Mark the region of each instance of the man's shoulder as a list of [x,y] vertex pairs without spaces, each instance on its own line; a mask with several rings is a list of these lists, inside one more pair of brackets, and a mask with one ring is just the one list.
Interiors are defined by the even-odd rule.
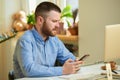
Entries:
[[34,37],[31,31],[29,30],[25,31],[24,33],[20,38],[20,40],[32,40]]
[[62,41],[56,36],[52,37],[50,37],[50,41],[54,42],[55,43],[60,43]]
[[51,40],[58,41],[60,39],[56,36],[52,37],[50,37]]

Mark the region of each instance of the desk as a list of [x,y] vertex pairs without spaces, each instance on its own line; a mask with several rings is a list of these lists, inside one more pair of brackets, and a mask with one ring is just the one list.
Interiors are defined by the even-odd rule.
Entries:
[[[86,66],[81,67],[81,69],[77,72],[79,73],[68,75],[59,76],[55,77],[51,77],[37,78],[29,78],[15,79],[18,80],[97,80],[94,78],[98,77],[97,78],[102,76],[99,74],[107,72],[105,70],[101,70],[101,66],[105,65],[101,63],[102,64],[97,64]],[[118,66],[118,70],[120,70],[120,66]],[[116,80],[120,80],[120,79],[113,79]],[[105,76],[104,74],[103,78]],[[106,78],[105,80],[107,80]]]

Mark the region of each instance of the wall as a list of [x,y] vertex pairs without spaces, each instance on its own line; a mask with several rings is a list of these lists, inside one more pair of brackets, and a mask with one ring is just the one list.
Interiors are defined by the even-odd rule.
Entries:
[[49,1],[54,3],[58,5],[61,9],[61,10],[65,7],[66,3],[66,0],[36,0],[37,5],[42,2],[45,1]]
[[115,24],[119,24],[120,22],[120,0],[79,0],[79,20],[80,18],[79,23],[79,56],[84,55],[82,54],[89,53],[90,55],[90,56],[86,61],[86,63],[90,64],[93,63],[101,61],[103,61],[104,57],[104,43],[105,27],[106,25]]
[[[0,11],[1,11],[0,14],[1,15],[0,18],[0,34],[3,32],[7,32],[10,28],[12,20],[11,15],[12,17],[12,14],[19,10],[20,10],[20,0],[11,0],[13,1],[7,0],[0,0],[0,6],[1,4]],[[0,44],[0,80],[8,80],[8,73],[11,68],[12,70],[12,56],[13,52],[12,49],[14,48],[11,39],[10,41],[6,41],[6,42]]]
[[[3,72],[2,69],[3,71],[2,66],[0,66],[0,80],[2,80],[2,75],[3,77],[2,72]],[[2,56],[1,49],[1,45],[0,47],[0,64],[2,64]],[[0,25],[1,27],[2,25],[2,16],[0,16]],[[0,9],[1,13],[0,14],[2,14],[2,8],[1,6]],[[0,0],[0,5],[2,6],[2,1]],[[1,32],[1,28],[2,29],[0,26],[0,33]]]

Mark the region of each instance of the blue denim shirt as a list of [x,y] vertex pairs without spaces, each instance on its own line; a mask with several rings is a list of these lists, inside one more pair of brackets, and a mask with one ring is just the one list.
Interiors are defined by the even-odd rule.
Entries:
[[31,30],[26,31],[23,35],[17,42],[16,47],[13,58],[14,68],[15,77],[17,78],[28,77],[38,77],[53,76],[57,76],[62,75],[62,67],[56,67],[54,66],[56,59],[60,61],[63,65],[65,61],[70,58],[74,60],[75,60],[75,56],[70,52],[68,50],[64,45],[58,38],[58,37],[54,36],[56,37],[49,37],[45,42],[38,32],[34,29],[36,28],[34,28]]

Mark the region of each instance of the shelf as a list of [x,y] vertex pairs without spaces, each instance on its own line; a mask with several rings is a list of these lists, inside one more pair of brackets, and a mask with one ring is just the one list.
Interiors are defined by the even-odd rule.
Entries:
[[78,41],[78,35],[66,36],[68,35],[57,35],[60,40],[65,41],[72,41],[75,42],[73,41]]
[[[67,42],[67,41],[70,42],[68,41],[73,42],[78,41],[78,36],[74,36],[72,35],[73,36],[61,35],[57,35],[59,39],[63,41],[64,43],[64,41]],[[21,36],[24,32],[18,32],[18,33],[11,36],[2,40],[0,40],[0,44],[1,43],[14,37],[17,35],[17,37]]]
[[15,34],[11,36],[2,40],[0,40],[0,43],[4,42],[16,36],[16,34]]

